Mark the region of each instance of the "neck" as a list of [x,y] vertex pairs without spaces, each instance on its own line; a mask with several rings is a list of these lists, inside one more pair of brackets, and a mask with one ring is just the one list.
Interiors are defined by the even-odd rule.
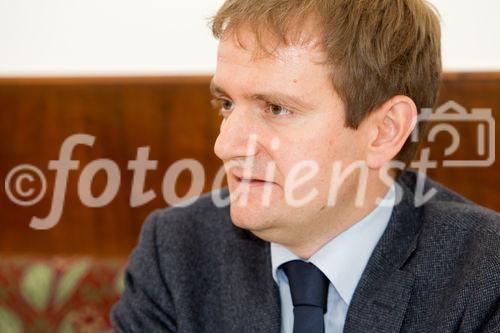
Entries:
[[287,241],[281,243],[297,256],[303,259],[309,259],[313,255],[322,247],[331,240],[361,220],[373,211],[378,206],[377,199],[383,199],[387,193],[389,187],[381,182],[376,182],[368,185],[363,205],[356,206],[355,201],[356,193],[346,200],[338,203],[333,207],[326,207],[314,218],[314,222],[304,223],[301,228],[296,228],[291,238]]

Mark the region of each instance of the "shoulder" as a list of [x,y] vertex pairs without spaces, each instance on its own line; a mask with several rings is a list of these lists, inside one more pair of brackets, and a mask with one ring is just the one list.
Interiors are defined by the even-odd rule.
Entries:
[[[420,186],[417,186],[418,174],[406,171],[398,182],[403,191],[406,204],[402,214],[398,215],[401,226],[415,221],[416,238],[412,252],[404,263],[402,268],[414,276],[412,291],[412,301],[409,305],[408,323],[416,324],[422,313],[428,313],[428,321],[435,329],[450,323],[459,322],[462,328],[468,331],[484,331],[485,326],[498,309],[500,283],[500,217],[497,212],[478,205],[429,178],[421,179]],[[408,198],[418,196],[418,192],[427,193],[432,190],[435,194],[427,201],[415,206]],[[424,187],[421,192],[419,187]]]
[[[500,214],[490,209],[481,206],[467,199],[448,188],[426,177],[423,183],[423,193],[430,191],[436,192],[431,199],[425,202],[418,208],[422,219],[432,226],[447,228],[459,232],[463,232],[481,235],[490,238],[498,240],[498,244],[500,244]],[[415,195],[418,174],[414,172],[406,172],[399,181]]]
[[[456,275],[456,281],[461,281],[477,287],[481,286],[487,289],[500,287],[500,281],[497,277],[492,281],[491,276],[500,276],[500,215],[494,211],[478,205],[466,199],[440,184],[427,178],[425,182],[425,191],[435,188],[436,193],[433,197],[417,209],[421,225],[418,243],[418,253],[415,257],[419,270],[432,277],[432,284],[447,281],[450,275]],[[413,172],[401,181],[407,189],[413,190],[416,176]]]
[[[478,205],[436,182],[426,177],[423,188],[425,193],[432,189],[436,191],[434,196],[416,209],[420,225],[418,240],[418,247],[420,251],[420,258],[432,266],[427,269],[432,270],[444,267],[461,267],[473,274],[479,275],[479,271],[486,273],[493,271],[500,273],[500,215],[494,211]],[[407,172],[399,181],[409,195],[415,195],[417,173]]]
[[141,233],[141,240],[144,239],[150,246],[154,246],[162,251],[162,254],[169,253],[182,253],[189,249],[193,250],[202,249],[211,251],[238,236],[243,231],[232,224],[229,211],[229,205],[222,202],[228,197],[228,190],[225,188],[220,191],[206,193],[194,199],[181,203],[177,206],[157,210],[150,214],[143,225]]

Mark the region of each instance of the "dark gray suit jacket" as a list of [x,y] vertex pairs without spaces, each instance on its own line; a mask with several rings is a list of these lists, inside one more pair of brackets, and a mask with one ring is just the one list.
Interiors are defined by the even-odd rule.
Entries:
[[[413,197],[416,179],[414,172],[405,172],[398,182],[403,190],[403,199],[394,209],[387,228],[375,249],[359,282],[348,310],[344,332],[381,332],[385,333],[404,332],[500,332],[500,214],[477,206],[430,180],[426,180],[426,188],[435,187],[440,191],[432,200],[419,207],[414,206]],[[209,196],[204,195],[189,207],[156,211],[145,221],[138,246],[131,255],[125,278],[126,289],[121,299],[114,307],[111,316],[115,331],[148,333],[159,332],[280,332],[280,301],[278,288],[272,277],[269,243],[257,238],[250,233],[231,224],[229,208],[216,208]]]

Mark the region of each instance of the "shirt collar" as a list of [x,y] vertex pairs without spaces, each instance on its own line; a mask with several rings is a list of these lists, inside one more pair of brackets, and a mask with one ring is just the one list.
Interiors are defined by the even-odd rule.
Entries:
[[[375,247],[387,226],[395,203],[396,196],[394,183],[392,184],[385,196],[378,206],[362,219],[340,234],[331,240],[321,248],[307,261],[312,263],[318,267],[328,278],[337,290],[344,301],[349,305],[357,285],[369,259]],[[276,243],[271,243],[271,251],[272,273],[274,279],[278,284],[277,270],[280,265],[291,260],[300,259],[285,247]]]

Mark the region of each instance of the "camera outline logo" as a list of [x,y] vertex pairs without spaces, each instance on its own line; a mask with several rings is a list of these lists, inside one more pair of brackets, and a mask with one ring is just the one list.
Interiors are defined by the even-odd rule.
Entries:
[[[431,143],[435,141],[437,134],[441,132],[446,132],[452,137],[452,143],[445,149],[444,153],[446,157],[451,156],[458,150],[461,140],[459,131],[450,123],[457,122],[477,122],[477,150],[478,156],[487,156],[483,159],[467,160],[461,160],[445,159],[442,163],[442,167],[489,167],[493,165],[495,161],[495,120],[492,114],[491,108],[472,108],[470,112],[463,106],[456,102],[451,100],[436,108],[434,113],[432,108],[423,108],[417,118],[417,123],[415,129],[412,133],[412,141],[416,142],[419,138],[418,127],[422,122],[426,122],[430,128],[427,132],[427,141]],[[439,123],[430,127],[433,122]]]

